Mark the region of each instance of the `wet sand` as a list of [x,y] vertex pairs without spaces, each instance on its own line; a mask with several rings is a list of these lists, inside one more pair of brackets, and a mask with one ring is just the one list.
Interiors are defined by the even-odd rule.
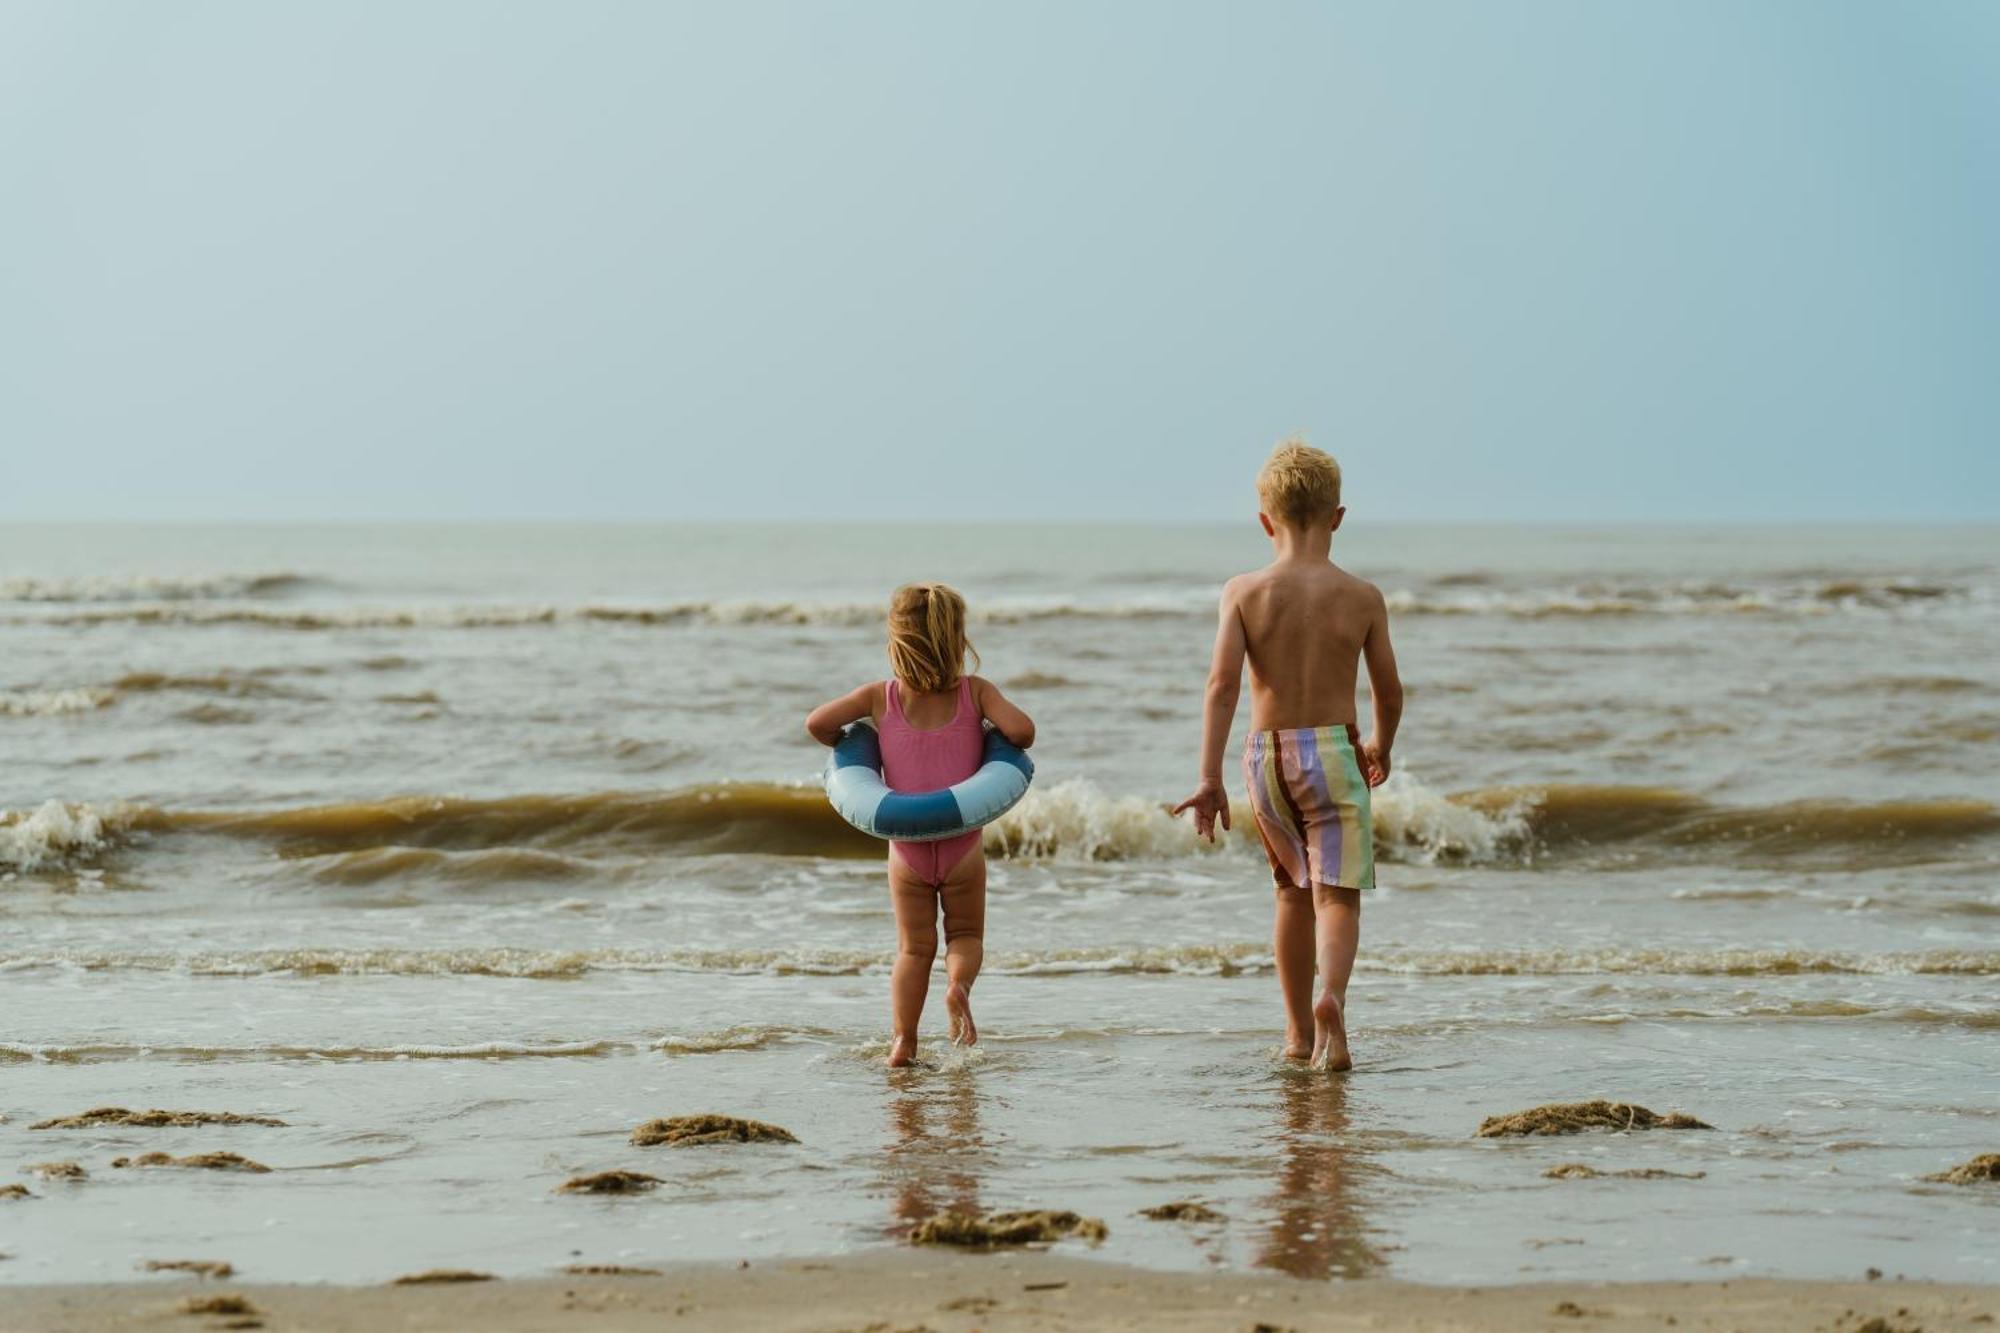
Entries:
[[[0,1328],[72,1331],[249,1327],[378,1333],[382,1328],[516,1330],[540,1329],[651,1330],[666,1327],[773,1330],[929,1329],[941,1333],[969,1330],[1159,1329],[1554,1328],[1828,1329],[1840,1333],[1906,1333],[1993,1329],[2000,1306],[2000,1288],[1881,1280],[1850,1283],[1752,1280],[1713,1283],[1535,1284],[1495,1287],[1441,1287],[1377,1280],[1317,1284],[1283,1278],[1155,1272],[1043,1253],[980,1255],[894,1251],[816,1262],[687,1267],[655,1276],[573,1276],[432,1286],[351,1287],[160,1282],[18,1288],[9,1292]],[[184,1304],[223,1295],[240,1296],[254,1313],[196,1317]]]

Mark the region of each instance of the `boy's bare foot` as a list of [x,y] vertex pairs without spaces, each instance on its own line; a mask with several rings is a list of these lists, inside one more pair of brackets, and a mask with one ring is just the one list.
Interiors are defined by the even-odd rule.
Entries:
[[916,1061],[917,1041],[914,1035],[907,1036],[899,1034],[893,1038],[887,1062],[888,1066],[893,1068],[908,1067]]
[[1288,1035],[1283,1048],[1284,1059],[1297,1062],[1306,1062],[1312,1057],[1312,1045],[1302,1039]]
[[1340,1001],[1331,990],[1324,990],[1314,1005],[1316,1030],[1311,1062],[1313,1068],[1335,1072],[1351,1070],[1352,1061],[1344,1025],[1344,1015]]
[[968,1046],[977,1044],[977,1032],[969,1004],[969,991],[961,984],[954,982],[947,987],[944,997],[949,1017],[949,1032],[951,1041],[956,1044]]

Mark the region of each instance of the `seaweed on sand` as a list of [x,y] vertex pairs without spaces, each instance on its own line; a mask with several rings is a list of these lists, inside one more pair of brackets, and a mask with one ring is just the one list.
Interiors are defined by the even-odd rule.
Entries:
[[456,1269],[433,1269],[397,1277],[392,1281],[392,1285],[424,1285],[480,1282],[496,1280],[492,1274],[470,1270]]
[[1636,1104],[1596,1100],[1589,1102],[1545,1105],[1510,1114],[1487,1117],[1479,1126],[1476,1136],[1481,1137],[1570,1134],[1599,1129],[1620,1131],[1650,1129],[1710,1129],[1714,1127],[1679,1112],[1661,1115]]
[[631,1194],[649,1190],[661,1183],[660,1177],[627,1170],[610,1170],[594,1174],[574,1177],[556,1188],[558,1193]]
[[162,1152],[150,1152],[136,1157],[121,1157],[114,1159],[111,1165],[115,1168],[149,1167],[165,1167],[238,1171],[249,1173],[270,1173],[270,1167],[232,1152],[212,1152],[178,1157]]
[[909,1242],[919,1245],[948,1245],[977,1248],[1050,1243],[1074,1235],[1095,1243],[1105,1239],[1109,1230],[1100,1219],[1085,1217],[1066,1210],[1035,1210],[992,1213],[983,1217],[953,1212],[938,1213],[915,1224],[909,1232]]
[[211,1260],[147,1260],[143,1266],[146,1272],[186,1272],[202,1278],[226,1279],[233,1276],[235,1270],[229,1261]]
[[0,1199],[27,1198],[37,1197],[25,1186],[17,1183],[11,1183],[0,1187]]
[[245,1297],[233,1294],[218,1294],[210,1296],[189,1297],[182,1302],[179,1312],[189,1315],[225,1315],[248,1316],[260,1314],[260,1310]]
[[1927,1181],[1956,1184],[1970,1184],[2000,1181],[2000,1153],[1981,1154],[1949,1170],[1922,1177]]
[[1681,1172],[1658,1168],[1640,1168],[1605,1170],[1582,1163],[1565,1163],[1545,1169],[1543,1176],[1556,1179],[1588,1179],[1611,1178],[1642,1179],[1703,1179],[1707,1173],[1703,1171]]
[[274,1117],[223,1112],[147,1110],[135,1111],[118,1107],[98,1107],[76,1115],[54,1118],[31,1125],[31,1130],[85,1128],[103,1126],[148,1127],[183,1127],[207,1125],[256,1125],[282,1127],[287,1123]]
[[43,1179],[52,1180],[56,1179],[79,1180],[87,1178],[87,1171],[79,1164],[73,1161],[56,1161],[36,1164],[29,1167],[29,1171]]
[[1175,1201],[1140,1210],[1140,1215],[1153,1220],[1201,1222],[1217,1222],[1225,1220],[1225,1214],[1197,1200],[1188,1199]]
[[663,1270],[652,1268],[611,1264],[578,1263],[566,1266],[562,1271],[568,1274],[582,1276],[661,1276]]
[[657,1119],[647,1122],[633,1131],[630,1141],[637,1146],[669,1145],[674,1146],[753,1142],[773,1142],[796,1143],[798,1139],[790,1131],[764,1122],[717,1114],[700,1114]]

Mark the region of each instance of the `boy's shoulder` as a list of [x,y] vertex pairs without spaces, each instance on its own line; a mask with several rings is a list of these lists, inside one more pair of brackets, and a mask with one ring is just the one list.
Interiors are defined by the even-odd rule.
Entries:
[[1293,583],[1309,582],[1367,604],[1383,604],[1386,599],[1375,584],[1327,561],[1324,565],[1304,571],[1272,565],[1241,573],[1227,580],[1223,587],[1223,600],[1231,601]]

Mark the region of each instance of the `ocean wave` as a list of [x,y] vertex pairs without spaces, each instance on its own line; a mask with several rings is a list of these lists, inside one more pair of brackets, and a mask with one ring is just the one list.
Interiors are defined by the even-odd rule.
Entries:
[[[594,974],[644,972],[849,976],[887,972],[891,950],[760,949],[666,950],[631,949],[543,950],[508,948],[369,950],[301,949],[180,953],[133,951],[50,950],[0,954],[0,971],[156,972],[208,977],[334,976],[458,977],[572,981]],[[1655,976],[1740,977],[1817,975],[1982,977],[2000,975],[2000,950],[1956,949],[1870,953],[1801,949],[1416,949],[1391,946],[1364,949],[1356,968],[1363,973],[1422,976]],[[1152,947],[1104,947],[993,952],[983,965],[987,973],[1025,977],[1091,974],[1227,978],[1272,970],[1269,944],[1240,942]],[[764,1028],[733,1028],[724,1032],[662,1039],[655,1045],[676,1051],[750,1049],[776,1039]]]
[[66,865],[114,845],[130,825],[129,807],[96,807],[85,803],[70,804],[52,799],[33,810],[0,812],[0,872],[33,872]]
[[[651,604],[343,606],[287,607],[210,604],[225,598],[259,597],[305,581],[286,574],[247,581],[233,594],[222,584],[188,584],[211,590],[172,596],[16,597],[15,601],[131,603],[15,616],[16,622],[79,625],[122,623],[175,626],[253,626],[276,630],[329,631],[361,629],[468,630],[580,625],[640,627],[868,627],[882,623],[885,607],[874,601],[771,599],[692,599]],[[1389,609],[1399,615],[1528,618],[1767,614],[1805,616],[1991,601],[1990,588],[1883,577],[1736,585],[1708,583],[1624,584],[1588,583],[1550,587],[1509,588],[1444,580],[1386,593]],[[1212,618],[1217,590],[1199,585],[1126,599],[992,597],[975,604],[969,616],[975,624],[1002,626],[1058,621],[1132,621]]]
[[[203,835],[264,843],[327,882],[359,884],[412,875],[463,883],[574,879],[611,872],[591,858],[610,856],[749,854],[796,857],[880,858],[883,845],[838,819],[817,787],[725,782],[663,793],[618,792],[485,798],[419,796],[260,811],[179,811],[141,805],[96,807],[51,801],[30,812],[0,813],[0,871],[54,870],[92,859],[138,834]],[[1400,863],[1519,866],[1549,861],[1623,869],[1710,862],[1900,865],[1955,856],[2000,832],[2000,809],[1969,799],[1898,800],[1868,804],[1817,800],[1763,806],[1725,807],[1673,788],[1571,785],[1489,788],[1446,795],[1401,772],[1373,795],[1379,858]],[[1246,804],[1236,803],[1237,828],[1211,846],[1155,799],[1106,793],[1085,778],[1040,785],[984,833],[989,854],[1002,859],[1088,863],[1193,858],[1258,851]]]
[[1421,590],[1401,589],[1385,595],[1391,612],[1410,615],[1500,616],[1530,619],[1581,616],[1761,614],[1814,616],[1846,611],[1884,611],[1929,604],[1970,601],[1980,594],[1973,586],[1896,577],[1809,579],[1750,585],[1709,582],[1673,582],[1661,584],[1588,582],[1567,587],[1513,590],[1438,581]]
[[0,602],[63,603],[172,602],[267,597],[293,590],[313,581],[295,573],[277,572],[247,575],[177,576],[143,575],[35,578],[19,577],[0,579]]
[[232,1046],[101,1042],[76,1044],[0,1042],[0,1062],[78,1064],[141,1059],[168,1059],[178,1061],[286,1060],[481,1060],[603,1056],[637,1048],[633,1041],[583,1040],[540,1043],[493,1041],[460,1045],[415,1043],[369,1046],[332,1043],[323,1045],[299,1044]]
[[117,691],[96,686],[42,691],[0,691],[0,716],[41,717],[88,713],[107,707],[117,699]]
[[[88,713],[111,707],[127,695],[184,692],[247,699],[313,699],[312,693],[276,683],[270,678],[282,673],[274,667],[242,672],[224,670],[203,674],[175,674],[159,672],[128,672],[111,683],[42,690],[0,691],[0,716],[41,717]],[[240,720],[248,714],[205,714],[198,709],[181,715],[191,721]]]

